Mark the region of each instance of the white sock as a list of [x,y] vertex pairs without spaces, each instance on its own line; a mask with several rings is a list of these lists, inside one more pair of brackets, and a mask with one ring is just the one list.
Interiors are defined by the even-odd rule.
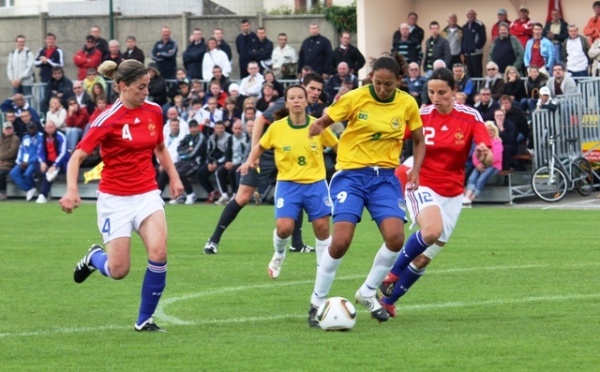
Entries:
[[332,240],[331,235],[324,240],[319,240],[317,237],[315,247],[316,253],[317,267],[319,266],[321,257],[324,251],[326,251],[331,243]]
[[393,252],[386,247],[385,242],[380,248],[374,259],[373,265],[364,283],[360,288],[360,293],[366,297],[371,297],[375,295],[377,289],[383,280],[390,271],[400,252]]
[[276,228],[273,233],[273,242],[274,248],[276,252],[282,255],[285,255],[287,245],[290,239],[290,237],[283,239],[278,236]]
[[229,193],[225,192],[221,194],[223,198],[228,198],[228,194]]
[[343,258],[337,259],[332,258],[327,248],[322,254],[317,272],[314,289],[311,298],[311,304],[320,307],[327,297],[339,266]]

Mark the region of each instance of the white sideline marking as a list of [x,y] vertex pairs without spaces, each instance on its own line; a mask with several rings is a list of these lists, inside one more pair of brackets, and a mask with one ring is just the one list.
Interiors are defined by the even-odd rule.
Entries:
[[[600,294],[575,294],[564,296],[545,296],[498,300],[493,300],[466,302],[466,301],[455,302],[437,303],[418,305],[408,305],[402,306],[402,311],[421,311],[431,309],[486,306],[495,305],[520,304],[538,302],[587,300],[600,298]],[[133,332],[133,326],[129,327],[112,325],[111,326],[91,327],[82,327],[58,328],[46,331],[4,333],[0,333],[0,338],[15,337],[44,336],[47,335],[86,332],[92,332],[110,330],[129,330]],[[185,325],[199,326],[206,325],[241,323],[268,321],[287,319],[298,319],[307,318],[304,312],[300,314],[281,314],[269,316],[218,319],[214,319],[195,321],[186,321]],[[363,308],[358,313],[368,313]],[[161,318],[161,322],[165,319]]]
[[[304,312],[297,314],[283,314],[255,317],[250,317],[219,319],[213,319],[197,321],[186,321],[165,313],[164,308],[168,305],[181,301],[231,292],[287,286],[293,286],[314,283],[314,279],[310,280],[287,282],[273,282],[265,284],[233,287],[229,287],[162,299],[154,317],[159,319],[161,324],[186,325],[196,326],[220,324],[271,321],[285,319],[304,318],[308,315]],[[468,302],[464,301],[426,304],[402,305],[402,311],[420,311],[430,309],[468,307],[513,304],[548,301],[588,300],[600,298],[600,294],[586,295],[580,294],[563,296],[551,296],[529,297],[517,299],[492,300]],[[0,333],[0,338],[17,337],[28,337],[43,336],[55,334],[65,334],[114,330],[120,331],[125,330],[133,331],[133,325],[128,326],[122,325],[110,325],[94,327],[59,327],[44,331],[10,332]],[[457,268],[438,270],[431,270],[427,275],[438,274],[447,274],[476,271],[517,270],[551,267],[551,265],[496,266],[467,268]],[[575,267],[600,266],[600,263],[587,263],[581,264],[565,265],[561,267]],[[362,279],[365,275],[352,275],[337,278],[336,280],[347,280]],[[360,313],[366,313],[366,310],[359,310]]]
[[[162,323],[178,325],[193,325],[198,324],[193,321],[187,321],[166,313],[165,308],[169,305],[181,301],[232,292],[238,292],[284,286],[294,286],[314,283],[314,279],[301,281],[283,282],[264,284],[243,286],[229,287],[173,297],[172,298],[162,299],[154,315],[158,319],[160,319]],[[550,265],[521,265],[517,266],[495,266],[483,267],[461,268],[456,268],[436,270],[432,270],[427,274],[447,274],[476,271],[518,270],[539,268],[550,267]],[[361,275],[353,275],[340,277],[335,280],[339,281],[361,279],[365,277],[362,273]],[[600,263],[587,263],[572,265],[577,267],[588,266],[599,266]]]

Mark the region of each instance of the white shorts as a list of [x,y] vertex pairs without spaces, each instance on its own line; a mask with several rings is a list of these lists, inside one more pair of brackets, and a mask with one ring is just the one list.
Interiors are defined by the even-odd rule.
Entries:
[[98,192],[97,207],[98,228],[103,238],[105,244],[116,238],[123,237],[131,237],[133,230],[138,231],[140,226],[144,220],[158,210],[164,210],[164,203],[159,190],[154,190],[143,194],[128,196],[118,196],[101,192]]
[[[428,187],[421,186],[415,191],[406,191],[405,196],[408,213],[412,222],[410,226],[411,229],[415,225],[417,217],[421,210],[429,206],[435,205],[439,207],[442,215],[443,229],[439,241],[446,243],[452,234],[462,210],[462,194],[454,197],[444,197],[439,195]],[[428,258],[433,259],[442,248],[436,245],[431,245],[424,253]]]

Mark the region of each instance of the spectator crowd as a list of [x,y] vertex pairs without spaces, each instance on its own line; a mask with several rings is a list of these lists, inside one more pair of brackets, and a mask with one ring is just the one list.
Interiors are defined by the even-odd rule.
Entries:
[[[327,81],[316,107],[309,107],[310,112],[320,112],[344,93],[370,81],[359,81],[357,74],[366,64],[365,58],[359,49],[351,43],[351,33],[342,31],[336,45],[320,33],[318,24],[310,23],[307,35],[298,51],[290,46],[286,33],[279,33],[272,42],[265,27],[254,28],[247,19],[243,19],[234,43],[239,58],[233,62],[232,47],[226,42],[221,28],[215,28],[208,38],[199,27],[194,29],[185,48],[181,51],[168,26],[161,27],[160,38],[150,51],[148,99],[162,106],[165,118],[164,133],[165,141],[186,189],[186,196],[170,203],[194,204],[197,199],[190,182],[196,179],[208,195],[208,202],[224,204],[235,194],[238,184],[236,171],[247,155],[254,121],[284,93],[284,85],[280,80],[302,82],[302,77],[312,72],[320,75]],[[437,21],[430,22],[428,36],[418,24],[418,15],[412,11],[392,35],[390,52],[401,54],[409,65],[400,89],[412,95],[420,106],[430,104],[425,83],[433,70],[442,66],[452,70],[457,86],[456,101],[475,107],[486,122],[494,124],[498,133],[488,128],[502,143],[502,164],[494,164],[497,169],[508,170],[512,167],[511,158],[520,146],[532,148],[532,135],[528,121],[532,112],[542,108],[555,109],[554,99],[559,95],[577,93],[575,77],[600,76],[600,0],[592,4],[594,15],[588,20],[564,20],[559,10],[552,11],[550,20],[544,23],[531,19],[527,6],[521,6],[516,17],[511,17],[506,9],[498,9],[497,22],[486,28],[474,9],[467,9],[465,22],[460,26],[457,14],[448,14],[445,26]],[[110,108],[115,96],[110,82],[98,74],[97,68],[103,61],[111,60],[118,64],[127,58],[146,63],[148,53],[139,48],[133,35],[127,36],[123,46],[116,40],[104,40],[99,26],[92,26],[81,48],[71,57],[77,69],[77,77],[66,77],[63,67],[67,54],[58,46],[56,34],[46,33],[44,46],[36,52],[30,51],[22,34],[15,38],[16,47],[8,56],[7,75],[13,89],[13,96],[1,103],[3,122],[0,140],[0,201],[7,198],[7,174],[25,194],[28,201],[38,195],[37,203],[48,201],[52,183],[60,172],[64,172],[69,156],[92,122]],[[34,80],[46,84],[39,112],[27,103]],[[157,163],[157,180],[161,191],[168,183],[168,177]],[[239,66],[240,81],[231,80],[233,65]],[[335,163],[335,155],[328,153],[330,167]],[[99,154],[91,164],[100,162]],[[489,50],[484,61],[485,45]],[[345,128],[341,122],[338,134]]]

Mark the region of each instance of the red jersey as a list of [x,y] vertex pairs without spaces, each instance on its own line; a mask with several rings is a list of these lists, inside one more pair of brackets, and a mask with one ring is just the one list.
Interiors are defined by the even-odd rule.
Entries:
[[473,141],[477,144],[482,142],[491,148],[491,140],[479,112],[472,108],[461,104],[454,103],[451,113],[446,115],[439,113],[432,104],[421,109],[420,113],[423,124],[423,129],[426,148],[426,152],[420,172],[420,185],[428,187],[440,195],[446,197],[453,197],[463,194],[464,190],[465,166]]
[[156,175],[152,160],[154,149],[160,144],[164,142],[163,131],[163,118],[162,111],[159,105],[147,101],[140,107],[132,110],[126,109],[118,99],[111,108],[99,115],[77,147],[89,154],[93,151],[96,146],[100,144],[100,153],[104,166],[98,190],[112,195],[125,196],[140,194],[157,189]]

